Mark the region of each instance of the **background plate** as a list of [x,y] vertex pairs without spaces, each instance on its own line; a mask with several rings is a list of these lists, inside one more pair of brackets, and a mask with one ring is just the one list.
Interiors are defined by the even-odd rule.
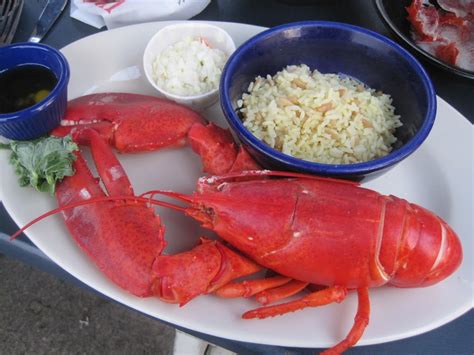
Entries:
[[[473,221],[473,126],[442,99],[438,99],[438,117],[430,136],[419,150],[386,174],[365,185],[382,193],[396,195],[422,205],[437,213],[453,226],[462,240],[465,256],[461,268],[447,280],[430,288],[400,289],[385,287],[371,290],[372,311],[370,324],[358,345],[366,345],[396,340],[425,332],[444,324],[472,308],[473,294]],[[135,297],[120,289],[105,278],[79,249],[69,235],[60,217],[54,216],[34,226],[26,232],[29,238],[50,258],[75,277],[111,298],[139,311],[186,328],[220,337],[242,341],[294,347],[327,347],[341,340],[351,327],[357,304],[355,294],[350,294],[345,302],[265,320],[243,320],[239,317],[244,311],[257,307],[256,302],[250,299],[225,300],[210,296],[199,297],[182,308],[152,298],[142,299]],[[155,94],[154,90],[147,82],[141,65],[144,48],[153,34],[169,23],[162,22],[137,25],[99,33],[71,44],[62,50],[71,65],[70,98],[90,93],[110,91]],[[187,148],[131,155],[120,155],[120,159],[128,173],[137,193],[154,188],[172,189],[183,192],[191,192],[201,171],[200,160]],[[55,199],[27,188],[20,188],[8,163],[8,153],[0,150],[1,182],[1,197],[7,210],[18,225],[23,225],[41,213],[56,207]],[[190,248],[202,231],[197,224],[176,212],[158,209],[167,228],[166,238],[169,243],[167,252],[172,253]],[[233,23],[213,23],[229,31],[237,45],[265,28]],[[226,125],[219,107],[215,105],[203,113],[206,117],[222,126]]]
[[400,0],[396,1],[388,0],[375,0],[376,7],[380,15],[387,25],[400,40],[404,42],[405,46],[413,52],[416,55],[421,58],[428,61],[449,72],[469,79],[474,79],[474,72],[446,63],[435,56],[424,50],[412,39],[411,30],[411,25],[407,18],[408,14],[406,9],[412,2],[412,0]]

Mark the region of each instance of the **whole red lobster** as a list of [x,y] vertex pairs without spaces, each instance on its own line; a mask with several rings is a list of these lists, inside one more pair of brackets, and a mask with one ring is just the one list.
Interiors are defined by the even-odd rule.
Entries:
[[[361,336],[369,320],[369,303],[368,288],[388,284],[398,287],[423,287],[439,282],[453,273],[462,262],[462,249],[458,237],[445,222],[428,210],[393,196],[384,196],[350,182],[292,173],[257,170],[258,166],[242,148],[237,148],[228,132],[204,121],[198,114],[172,102],[146,96],[129,94],[95,94],[71,101],[64,124],[79,123],[54,131],[57,136],[72,132],[76,141],[90,146],[97,169],[108,192],[108,198],[78,152],[75,175],[64,179],[57,187],[57,198],[68,228],[78,244],[107,276],[121,287],[138,296],[156,296],[165,301],[183,305],[198,295],[212,293],[225,297],[255,296],[259,302],[266,304],[285,298],[308,288],[311,292],[293,301],[259,308],[245,313],[242,318],[262,318],[343,300],[350,289],[358,290],[359,304],[353,327],[345,339],[326,353],[340,353],[355,344]],[[189,143],[203,159],[205,171],[216,175],[199,179],[196,193],[189,195],[163,191],[151,191],[140,196],[135,196],[125,172],[105,141],[122,151],[140,151]],[[147,202],[167,206],[184,212],[215,232],[243,256],[222,242],[201,238],[201,243],[190,251],[170,256],[161,255],[165,246],[164,227]],[[279,275],[235,283],[231,280],[260,271],[263,267]],[[156,194],[171,196],[185,203],[185,208],[152,199]]]

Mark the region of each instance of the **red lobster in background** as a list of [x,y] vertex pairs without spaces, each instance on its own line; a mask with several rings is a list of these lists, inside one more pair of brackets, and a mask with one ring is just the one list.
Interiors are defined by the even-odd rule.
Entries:
[[407,19],[411,23],[413,31],[412,36],[417,45],[432,55],[447,63],[470,71],[474,71],[474,1],[470,0],[436,0],[437,6],[433,5],[433,1],[423,0],[412,0],[410,5],[406,8],[408,15]]
[[[156,296],[165,301],[182,305],[199,295],[213,293],[223,297],[256,296],[257,300],[265,305],[295,294],[304,289],[312,290],[294,301],[258,308],[245,313],[242,318],[261,318],[344,300],[349,289],[357,289],[359,302],[354,324],[346,338],[326,353],[339,353],[354,345],[361,336],[369,320],[369,303],[368,288],[388,284],[398,287],[423,287],[439,282],[454,272],[462,262],[462,249],[458,237],[446,223],[428,210],[393,196],[384,196],[350,182],[292,173],[255,170],[258,166],[243,149],[236,147],[229,132],[211,124],[207,125],[199,115],[188,109],[165,100],[135,94],[96,94],[72,100],[64,124],[78,124],[57,129],[53,134],[62,135],[72,132],[76,142],[90,146],[97,169],[110,197],[106,196],[79,153],[75,164],[76,174],[58,184],[56,194],[69,231],[82,249],[109,278],[121,287],[138,296]],[[205,171],[216,176],[200,178],[196,192],[190,195],[163,191],[152,191],[136,197],[125,172],[105,141],[122,151],[139,151],[188,144],[202,157]],[[222,242],[201,238],[201,243],[192,250],[170,256],[161,254],[165,246],[164,229],[160,220],[146,202],[167,206],[184,212],[215,232],[231,246],[244,254],[238,253]],[[263,268],[272,270],[277,276],[238,282],[234,279],[257,272]],[[171,196],[185,203],[185,208],[150,198],[156,194]]]

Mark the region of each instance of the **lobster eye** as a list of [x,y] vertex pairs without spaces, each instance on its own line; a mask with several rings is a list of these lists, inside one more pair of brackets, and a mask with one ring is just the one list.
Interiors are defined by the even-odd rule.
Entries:
[[213,208],[209,207],[206,207],[205,206],[204,211],[209,217],[213,219],[214,215],[215,217],[215,212]]

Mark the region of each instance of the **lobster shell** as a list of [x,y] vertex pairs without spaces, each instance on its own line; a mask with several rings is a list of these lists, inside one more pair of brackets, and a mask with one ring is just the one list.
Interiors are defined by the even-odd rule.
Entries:
[[[338,285],[353,288],[382,286],[387,283],[400,287],[417,287],[430,285],[442,280],[454,272],[462,261],[462,250],[460,242],[454,231],[440,218],[426,209],[393,196],[384,196],[374,191],[363,188],[354,183],[313,177],[299,174],[268,172],[247,172],[239,175],[205,178],[200,180],[197,192],[187,199],[191,203],[186,213],[203,222],[204,226],[213,230],[222,238],[260,264],[281,274],[299,280],[326,286]],[[287,179],[261,179],[262,175],[288,175]],[[245,177],[245,181],[233,181],[237,177]]]

